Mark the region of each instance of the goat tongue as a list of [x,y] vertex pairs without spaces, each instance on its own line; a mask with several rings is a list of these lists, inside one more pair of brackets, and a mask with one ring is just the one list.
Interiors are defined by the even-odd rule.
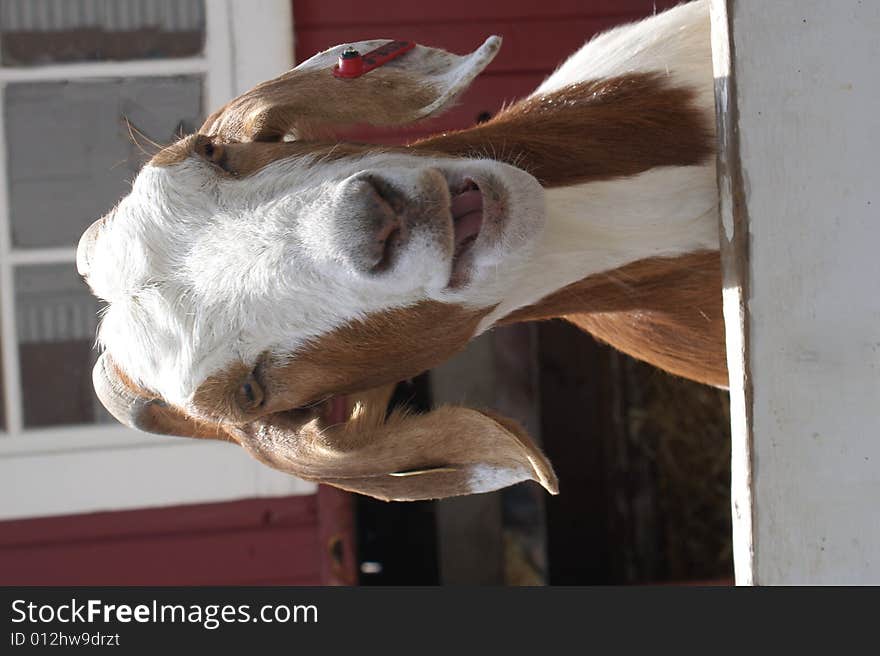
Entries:
[[482,193],[477,189],[471,189],[452,197],[450,207],[453,220],[456,250],[460,250],[466,244],[476,238],[481,228],[483,219],[483,204]]
[[330,399],[325,414],[325,420],[330,424],[343,424],[349,419],[348,396],[337,396]]

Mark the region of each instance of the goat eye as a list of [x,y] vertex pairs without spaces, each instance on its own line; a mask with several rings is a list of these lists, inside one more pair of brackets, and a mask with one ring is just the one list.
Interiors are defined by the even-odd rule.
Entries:
[[208,137],[200,136],[196,147],[198,154],[208,162],[227,172],[227,154],[226,150],[222,144],[216,144]]
[[241,384],[236,395],[238,404],[244,411],[254,411],[263,405],[265,398],[262,388],[257,381],[253,374],[249,374],[247,378]]

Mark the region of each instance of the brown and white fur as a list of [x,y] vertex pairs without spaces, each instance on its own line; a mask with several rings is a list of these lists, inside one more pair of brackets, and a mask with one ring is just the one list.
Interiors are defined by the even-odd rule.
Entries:
[[[279,78],[260,85],[212,115],[198,132],[163,150],[140,172],[128,197],[87,231],[80,243],[77,264],[95,293],[110,303],[99,333],[105,351],[95,368],[95,391],[119,420],[145,431],[234,441],[273,468],[386,499],[415,499],[483,492],[533,478],[555,494],[557,485],[549,463],[516,423],[491,413],[449,406],[421,416],[385,415],[391,385],[430,368],[459,350],[473,337],[499,324],[563,316],[601,339],[672,372],[713,385],[726,385],[717,231],[712,80],[706,3],[701,0],[601,35],[580,49],[529,97],[507,108],[488,123],[394,149],[326,141],[332,127],[362,122],[391,125],[419,120],[444,109],[493,58],[501,43],[495,36],[466,58],[423,47],[354,80],[338,80],[329,73],[341,46],[317,55]],[[353,44],[363,52],[384,40]]]

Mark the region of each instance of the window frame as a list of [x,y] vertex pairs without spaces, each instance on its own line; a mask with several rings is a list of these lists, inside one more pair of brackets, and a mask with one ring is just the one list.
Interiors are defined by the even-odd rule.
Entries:
[[[115,423],[28,429],[24,428],[14,280],[15,271],[23,266],[62,263],[75,266],[76,247],[14,249],[11,240],[5,120],[5,91],[8,84],[19,82],[202,75],[205,115],[257,83],[285,71],[293,65],[293,20],[290,0],[264,0],[259,3],[237,3],[232,0],[205,0],[205,46],[201,56],[170,59],[56,63],[16,68],[0,66],[0,348],[6,425],[0,428],[0,481],[12,482],[0,497],[0,519],[6,518],[222,500],[252,496],[312,493],[315,486],[269,469],[245,456],[240,450],[221,443],[161,437],[137,432]],[[108,487],[114,472],[129,472],[116,486]],[[160,489],[151,478],[147,469],[164,482]],[[95,476],[99,464],[102,476]]]

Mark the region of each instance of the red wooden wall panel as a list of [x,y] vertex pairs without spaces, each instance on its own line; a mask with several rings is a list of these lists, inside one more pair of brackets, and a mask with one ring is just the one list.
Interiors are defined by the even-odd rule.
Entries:
[[316,585],[321,583],[321,546],[318,541],[317,495],[291,497],[264,499],[8,521],[0,523],[0,585],[231,585],[290,584]]
[[376,0],[372,2],[357,0],[293,0],[296,32],[318,25],[378,25],[450,23],[453,28],[469,22],[489,22],[504,18],[526,21],[549,17],[594,16],[616,16],[618,23],[628,21],[630,16],[643,16],[680,3],[674,0],[556,0],[550,2],[534,0],[446,0],[439,2],[419,2],[411,0]]
[[412,40],[427,46],[439,46],[454,53],[466,53],[476,49],[489,35],[500,34],[504,40],[501,50],[485,74],[520,72],[550,72],[569,54],[575,51],[590,35],[615,25],[620,21],[613,17],[577,16],[568,19],[539,19],[528,21],[514,21],[506,18],[490,21],[458,25],[425,23],[398,25],[359,25],[303,27],[297,30],[297,61],[301,61],[315,53],[334,45],[376,38],[392,38]]

